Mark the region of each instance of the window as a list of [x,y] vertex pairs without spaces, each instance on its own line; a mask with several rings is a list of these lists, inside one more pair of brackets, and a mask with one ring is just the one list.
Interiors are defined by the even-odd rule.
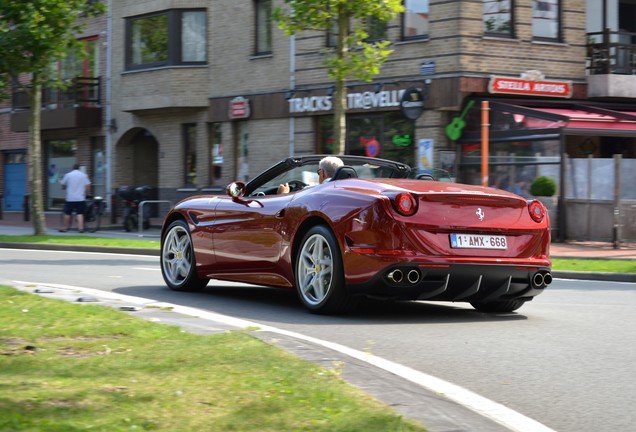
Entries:
[[338,32],[339,32],[337,20],[333,19],[330,26],[327,32],[327,37],[326,46],[331,48],[336,47],[337,47],[338,41]]
[[483,0],[483,13],[484,33],[488,35],[500,37],[506,37],[510,38],[514,36],[513,31],[513,0]]
[[197,174],[196,133],[196,124],[183,124],[182,127],[185,161],[185,166],[184,171],[185,175],[185,179],[184,179],[186,186],[195,186],[197,183]]
[[50,65],[49,72],[52,76],[61,78],[66,87],[62,89],[49,87],[44,90],[43,97],[43,104],[50,109],[76,106],[80,103],[84,106],[99,106],[99,79],[100,73],[99,40],[95,38],[88,38],[83,40],[86,57],[80,58],[71,53],[62,59]]
[[221,123],[211,123],[209,126],[210,152],[210,162],[211,166],[210,173],[210,184],[213,185],[217,183],[222,177],[222,169],[224,161],[223,154],[223,141],[222,136]]
[[560,0],[535,0],[533,3],[533,21],[532,23],[533,37],[538,40],[557,41],[561,40],[560,27]]
[[48,209],[61,209],[64,205],[66,194],[59,182],[65,174],[71,171],[73,166],[77,161],[76,157],[77,149],[77,142],[74,138],[65,140],[52,140],[46,142],[45,147],[47,150],[47,190],[46,192]]
[[405,11],[402,16],[402,40],[423,39],[428,38],[429,30],[429,0],[405,0],[404,3]]
[[368,34],[367,41],[375,41],[386,40],[388,37],[387,33],[388,29],[388,22],[379,19],[373,16],[370,16],[365,19],[366,29]]
[[272,50],[272,5],[271,0],[256,0],[255,5],[256,14],[255,31],[256,38],[255,43],[255,55],[264,55],[271,54]]
[[206,22],[207,16],[205,11],[199,10],[170,10],[156,14],[130,18],[126,22],[126,63],[127,69],[137,69],[169,65],[188,64],[205,64],[207,47]]
[[[345,154],[356,155],[389,159],[405,163],[416,168],[415,151],[415,130],[414,121],[407,119],[399,110],[382,113],[348,115],[346,121],[346,145]],[[326,115],[316,117],[316,154],[335,154],[339,153],[333,138],[333,115]]]

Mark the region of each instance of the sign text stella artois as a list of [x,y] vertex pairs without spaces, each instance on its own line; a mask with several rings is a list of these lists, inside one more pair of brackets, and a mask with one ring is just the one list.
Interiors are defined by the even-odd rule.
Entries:
[[529,96],[542,96],[568,98],[572,97],[573,86],[571,81],[551,80],[545,80],[544,76],[538,71],[529,71],[522,74],[520,78],[500,76],[491,76],[488,89],[491,94],[511,94]]

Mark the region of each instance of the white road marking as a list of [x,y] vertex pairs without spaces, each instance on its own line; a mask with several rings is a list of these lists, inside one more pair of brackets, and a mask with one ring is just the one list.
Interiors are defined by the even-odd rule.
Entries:
[[113,293],[108,291],[66,285],[19,281],[12,281],[16,284],[22,285],[22,289],[31,288],[35,285],[71,291],[75,294],[81,294],[121,301],[144,306],[170,307],[174,312],[186,315],[193,316],[234,327],[239,329],[252,328],[279,334],[305,341],[333,350],[387,371],[421,386],[437,394],[445,397],[459,404],[516,432],[556,432],[546,426],[503,405],[490,400],[462,387],[411,368],[371,354],[350,348],[346,346],[278,328],[229,316],[190,307],[156,301],[151,299]]

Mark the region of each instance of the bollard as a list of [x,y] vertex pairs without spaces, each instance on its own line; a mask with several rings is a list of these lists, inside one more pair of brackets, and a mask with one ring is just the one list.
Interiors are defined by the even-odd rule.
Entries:
[[26,221],[30,221],[30,198],[29,194],[24,195],[23,206],[23,220]]

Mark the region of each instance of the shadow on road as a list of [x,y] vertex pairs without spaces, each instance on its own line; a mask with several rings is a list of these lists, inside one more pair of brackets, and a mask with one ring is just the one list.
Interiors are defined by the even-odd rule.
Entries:
[[116,293],[148,298],[158,301],[188,306],[252,321],[272,323],[301,323],[311,325],[355,324],[376,325],[413,323],[441,324],[456,323],[515,321],[528,319],[523,313],[487,314],[475,311],[468,303],[430,302],[394,302],[365,299],[355,313],[344,315],[328,316],[312,314],[303,307],[294,291],[290,290],[252,286],[221,286],[207,287],[204,291],[196,293],[174,292],[163,286],[132,286],[115,289]]

